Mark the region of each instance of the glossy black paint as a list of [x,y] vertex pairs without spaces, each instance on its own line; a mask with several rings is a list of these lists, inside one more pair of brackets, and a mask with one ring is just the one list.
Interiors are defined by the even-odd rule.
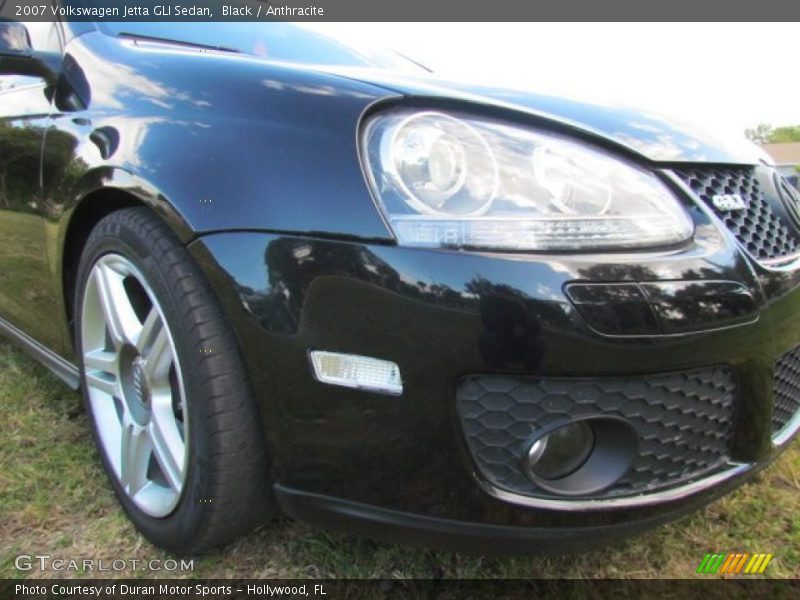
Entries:
[[461,102],[480,108],[482,114],[495,112],[513,120],[526,120],[535,125],[561,130],[606,144],[613,144],[618,152],[625,152],[657,162],[686,162],[744,164],[772,163],[770,157],[757,146],[743,138],[722,136],[703,130],[696,124],[690,124],[639,108],[624,106],[610,106],[582,100],[550,96],[523,91],[507,90],[438,79],[434,76],[389,72],[362,68],[340,68],[326,70],[358,80],[378,84],[405,96],[424,98],[445,103]]
[[[76,210],[87,198],[102,202],[104,190],[120,191],[160,213],[184,242],[204,232],[227,230],[258,230],[392,243],[392,236],[373,204],[359,165],[356,132],[363,114],[397,101],[436,104],[480,111],[522,123],[571,131],[647,162],[646,154],[637,154],[622,138],[645,139],[639,114],[584,104],[496,91],[464,89],[427,77],[391,76],[379,70],[312,67],[269,62],[254,57],[106,36],[84,24],[70,24],[62,34],[66,45],[59,84],[4,93],[0,121],[26,133],[32,158],[42,151],[41,187],[34,172],[9,176],[30,188],[22,196],[40,204],[33,211],[42,221],[28,241],[49,258],[50,282],[36,283],[49,298],[35,316],[18,315],[15,322],[24,326],[28,317],[34,335],[70,358],[72,341],[69,331],[40,316],[68,310],[61,300],[71,291],[57,275],[70,270],[61,260]],[[660,140],[671,148],[681,132],[678,147],[701,149],[701,154],[652,152],[648,155],[687,160],[707,158],[740,162],[756,158],[745,151],[711,154],[702,149],[723,147],[649,116],[646,131],[661,131]],[[6,156],[18,157],[20,151],[9,137]],[[602,123],[608,136],[602,137],[598,128]],[[650,139],[647,146],[654,149],[657,139]]]
[[[356,533],[377,539],[465,553],[485,555],[551,554],[555,551],[583,553],[680,518],[718,498],[741,484],[740,480],[720,485],[679,505],[666,505],[642,518],[627,518],[623,521],[605,518],[598,519],[586,526],[549,527],[533,525],[519,526],[470,521],[407,513],[318,494],[300,491],[280,485],[275,486],[276,497],[283,510],[293,518],[324,527],[350,533]],[[748,480],[761,469],[755,469],[744,477]]]
[[[81,86],[91,98],[90,110],[59,113],[53,117],[53,130],[76,141],[73,160],[82,170],[74,184],[77,197],[98,187],[121,171],[132,179],[127,187],[136,194],[154,197],[153,202],[168,201],[176,227],[185,237],[197,232],[231,229],[264,229],[323,232],[328,234],[387,239],[389,235],[377,212],[362,210],[370,201],[356,157],[355,128],[364,109],[387,92],[371,86],[246,57],[109,37],[96,33],[78,38],[69,52],[81,73]],[[114,132],[115,144],[101,143],[91,135],[101,129]],[[320,198],[321,188],[334,202]],[[331,180],[329,173],[332,167],[337,177]],[[325,111],[318,109],[324,98]]]
[[[184,242],[205,231],[249,229],[319,232],[328,235],[390,241],[391,236],[374,208],[357,159],[355,131],[361,114],[373,101],[394,95],[379,88],[300,68],[221,53],[206,53],[173,46],[110,38],[94,30],[72,40],[66,47],[62,79],[55,90],[38,81],[34,87],[6,92],[0,110],[0,150],[15,163],[2,166],[5,177],[26,188],[19,192],[20,201],[7,198],[4,202],[39,218],[34,232],[19,243],[34,246],[40,265],[26,270],[27,289],[42,288],[44,307],[14,309],[14,298],[0,305],[11,320],[60,353],[72,358],[71,337],[63,323],[54,323],[49,315],[65,313],[63,286],[58,274],[64,271],[63,252],[76,209],[88,198],[105,202],[104,190],[120,191],[158,211]],[[29,170],[20,174],[22,160],[28,160]],[[41,174],[37,173],[40,152],[43,156]],[[51,257],[48,277],[45,256]]]
[[[474,373],[515,373],[544,376],[594,376],[668,372],[702,365],[733,364],[739,371],[745,425],[736,433],[733,458],[753,463],[771,456],[768,398],[770,394],[772,359],[792,339],[800,339],[798,324],[786,322],[786,343],[776,345],[770,324],[778,313],[769,307],[753,268],[698,210],[694,210],[698,240],[680,250],[622,255],[548,257],[446,252],[256,233],[223,233],[205,236],[189,246],[221,294],[247,355],[255,386],[262,391],[265,425],[275,454],[274,479],[290,488],[411,513],[500,524],[558,526],[621,522],[657,515],[664,507],[578,514],[525,510],[491,498],[477,489],[453,410],[453,389],[460,377]],[[746,323],[683,336],[617,337],[598,335],[570,304],[562,289],[573,282],[670,281],[738,281],[758,303],[761,313]],[[400,399],[326,386],[311,378],[306,353],[313,348],[365,354],[395,361],[400,366],[406,390]],[[718,296],[720,314],[740,310],[740,297],[735,293],[727,304]],[[783,299],[789,311],[796,310],[800,297],[794,292]]]
[[[577,254],[508,254],[415,249],[396,246],[369,193],[358,159],[357,132],[366,115],[396,102],[457,108],[585,137],[663,174],[678,161],[755,164],[762,158],[749,147],[717,142],[653,116],[532,95],[456,86],[428,78],[399,77],[374,71],[279,64],[250,57],[109,37],[84,26],[66,33],[62,75],[56,87],[41,81],[0,95],[0,316],[61,356],[74,361],[68,309],[69,277],[86,218],[129,201],[145,204],[158,213],[190,249],[222,301],[243,351],[273,457],[272,477],[289,495],[323,498],[310,509],[308,502],[285,500],[286,507],[321,522],[348,502],[465,523],[536,528],[511,537],[549,539],[555,534],[537,528],[602,528],[634,529],[699,506],[733,484],[669,505],[620,510],[572,512],[527,509],[488,495],[478,483],[455,415],[454,389],[461,377],[480,372],[569,377],[660,373],[706,365],[729,364],[738,370],[741,395],[732,459],[761,466],[775,454],[769,439],[772,358],[800,342],[800,272],[795,265],[769,272],[746,257],[714,218],[675,186],[695,224],[694,240],[677,247],[635,253]],[[401,368],[406,391],[398,398],[323,385],[311,376],[307,353],[315,348],[374,356],[395,361]]]
[[581,315],[594,330],[601,334],[616,336],[667,335],[709,330],[757,320],[758,316],[758,307],[751,291],[743,284],[727,281],[698,280],[661,282],[643,281],[636,283],[573,283],[565,286],[565,292]]
[[55,207],[42,196],[39,181],[42,141],[47,126],[50,103],[45,95],[45,83],[34,78],[26,78],[19,88],[3,94],[0,103],[0,229],[0,263],[4,266],[0,272],[0,312],[4,318],[45,345],[59,352],[64,350],[61,334],[62,319],[52,319],[52,315],[62,315],[61,307],[49,264],[48,237],[53,231],[45,226],[45,221],[56,215]]

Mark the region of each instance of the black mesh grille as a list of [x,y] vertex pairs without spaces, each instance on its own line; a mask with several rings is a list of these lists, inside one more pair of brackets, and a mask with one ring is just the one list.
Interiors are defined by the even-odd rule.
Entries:
[[[676,169],[675,173],[712,209],[745,248],[757,259],[764,260],[792,255],[800,250],[800,239],[795,231],[787,226],[772,209],[767,201],[752,167],[704,168]],[[713,204],[713,196],[738,193],[747,204],[746,208],[741,210],[721,211]]]
[[800,409],[800,346],[779,357],[775,362],[774,383],[774,393],[772,423],[773,434],[780,432],[789,422]]
[[605,498],[632,494],[677,484],[713,471],[726,463],[732,430],[736,388],[734,373],[725,367],[681,373],[633,378],[574,379],[537,379],[497,376],[473,376],[462,380],[457,392],[458,408],[468,445],[476,463],[486,479],[500,488],[527,495],[547,497],[548,493],[537,488],[525,475],[521,467],[522,457],[538,431],[551,425],[590,415],[622,417],[635,429],[640,439],[639,453],[627,475],[597,497]]

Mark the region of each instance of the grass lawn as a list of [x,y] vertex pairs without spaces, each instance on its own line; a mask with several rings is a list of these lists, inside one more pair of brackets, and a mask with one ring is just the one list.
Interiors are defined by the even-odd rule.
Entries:
[[40,218],[31,214],[10,212],[6,210],[0,210],[0,254],[3,258],[3,265],[0,269],[0,293],[3,297],[4,305],[12,316],[27,331],[39,324],[31,320],[32,314],[48,314],[56,306],[50,289],[42,285],[43,275],[48,272],[45,242],[45,231]]
[[[168,573],[164,576],[267,578],[338,577],[343,578],[436,578],[440,577],[469,578],[601,577],[644,578],[662,577],[691,578],[705,552],[766,552],[775,554],[766,576],[800,578],[800,448],[796,441],[778,462],[751,484],[691,517],[606,549],[579,556],[516,558],[482,558],[382,544],[318,530],[284,519],[263,527],[216,554],[195,559],[193,571]],[[18,554],[48,554],[54,557],[111,560],[120,558],[144,561],[168,557],[145,541],[125,519],[102,472],[79,395],[67,390],[42,367],[4,341],[0,343],[0,577],[57,577],[57,572],[17,572],[13,561]],[[136,571],[115,573],[119,576],[152,577],[158,573]]]

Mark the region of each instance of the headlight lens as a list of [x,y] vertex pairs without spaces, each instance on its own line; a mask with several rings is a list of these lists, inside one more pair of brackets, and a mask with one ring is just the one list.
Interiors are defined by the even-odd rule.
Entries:
[[480,118],[429,111],[400,111],[377,115],[366,126],[362,143],[372,187],[400,244],[418,246],[478,247],[515,250],[575,250],[650,247],[681,242],[692,236],[693,224],[667,187],[652,173],[585,145],[560,136],[506,125]]

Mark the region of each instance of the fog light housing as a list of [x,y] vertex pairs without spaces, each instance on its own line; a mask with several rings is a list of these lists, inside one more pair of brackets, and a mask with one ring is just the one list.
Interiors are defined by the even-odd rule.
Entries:
[[586,461],[593,449],[595,436],[591,426],[584,421],[568,424],[537,440],[531,447],[527,456],[527,471],[538,477],[549,480],[561,479],[578,470]]
[[314,350],[309,353],[315,377],[321,382],[333,385],[366,390],[392,395],[401,395],[403,387],[399,366],[393,362],[365,356]]
[[591,416],[574,421],[558,424],[538,432],[522,456],[522,469],[531,481],[542,490],[561,496],[579,496],[597,493],[613,485],[627,473],[638,454],[639,438],[630,423],[618,418],[603,416]]

